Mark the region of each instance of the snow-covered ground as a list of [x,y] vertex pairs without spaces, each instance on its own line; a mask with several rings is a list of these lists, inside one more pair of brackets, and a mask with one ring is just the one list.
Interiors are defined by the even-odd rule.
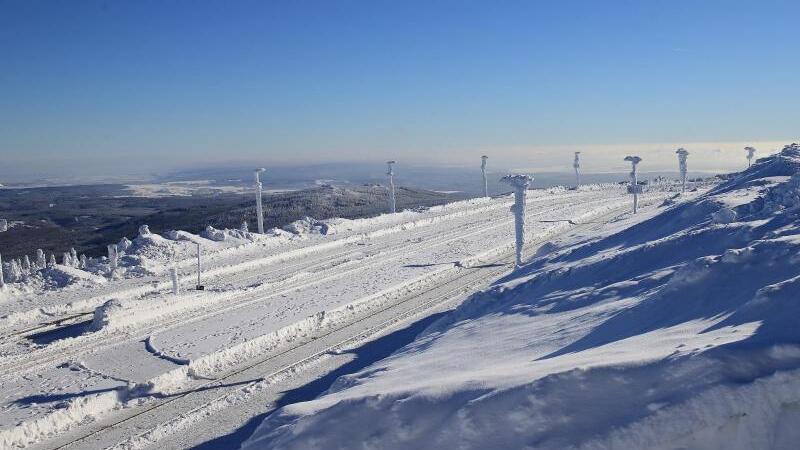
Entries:
[[[136,239],[118,243],[119,259],[116,269],[108,258],[81,263],[65,254],[65,264],[45,264],[31,269],[0,292],[0,446],[31,446],[47,449],[140,412],[190,391],[201,392],[211,380],[222,379],[265,360],[307,345],[319,344],[347,332],[366,336],[362,330],[379,330],[386,321],[422,313],[442,300],[462,299],[474,287],[495,279],[507,271],[506,261],[513,248],[513,218],[508,211],[513,199],[506,196],[490,199],[476,199],[425,209],[356,220],[304,220],[262,236],[239,230],[207,230],[199,236],[180,231],[157,235],[144,228]],[[527,241],[531,249],[579,228],[626,214],[631,202],[619,185],[594,185],[575,190],[556,188],[530,192],[527,201]],[[201,244],[204,292],[193,290],[196,243]],[[674,193],[658,190],[644,195],[645,210],[656,208]],[[184,291],[173,296],[166,269],[178,266]],[[237,387],[225,385],[218,392]],[[122,433],[121,440],[133,437]]]
[[466,300],[460,307],[434,323],[403,349],[357,372],[339,378],[329,391],[312,401],[291,404],[266,417],[244,449],[418,449],[422,448],[503,449],[794,449],[800,441],[800,235],[800,146],[792,145],[698,197],[678,196],[658,208],[645,208],[640,215],[623,217],[591,232],[547,245],[527,265]]

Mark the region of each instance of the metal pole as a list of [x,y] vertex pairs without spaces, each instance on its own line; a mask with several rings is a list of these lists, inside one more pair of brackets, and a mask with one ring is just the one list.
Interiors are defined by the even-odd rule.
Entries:
[[488,197],[488,184],[486,174],[486,163],[488,158],[489,157],[485,155],[481,157],[482,162],[481,163],[481,167],[483,183],[483,197]]
[[389,180],[390,193],[389,200],[389,207],[390,213],[396,213],[396,207],[395,188],[393,180],[393,165],[397,161],[387,161],[388,169],[387,173]]
[[257,225],[259,235],[264,233],[263,217],[262,198],[262,184],[260,181],[259,174],[265,171],[264,167],[255,170],[256,203]]

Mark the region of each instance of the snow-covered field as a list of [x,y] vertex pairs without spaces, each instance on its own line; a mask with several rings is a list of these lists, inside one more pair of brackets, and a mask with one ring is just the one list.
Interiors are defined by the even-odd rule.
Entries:
[[[460,302],[470,293],[508,272],[513,246],[512,197],[463,201],[433,208],[355,220],[305,220],[260,236],[243,230],[208,230],[200,235],[178,231],[157,235],[144,228],[136,239],[120,241],[116,266],[108,258],[86,261],[64,254],[64,264],[30,262],[0,294],[0,447],[54,448],[84,438],[72,444],[76,448],[101,448],[123,442],[130,447],[144,428],[164,437],[180,427],[162,427],[162,411],[170,410],[170,417],[188,412],[186,393],[236,394],[241,384],[220,382],[291,355],[285,366],[298,373],[321,346],[353,344],[406,319],[428,315],[445,302]],[[530,192],[527,201],[527,240],[529,253],[567,233],[627,214],[631,202],[620,185],[589,185],[577,190],[558,188]],[[657,189],[645,195],[642,204],[654,209],[674,193]],[[202,291],[194,290],[197,243],[202,247]],[[182,292],[173,295],[167,269],[179,267]],[[85,437],[92,432],[102,434],[90,446]],[[133,416],[143,423],[130,429],[125,428]],[[152,433],[144,441],[148,446],[158,441]],[[280,379],[292,379],[285,370],[277,372]]]
[[243,448],[320,449],[521,448],[552,449],[794,449],[800,441],[800,215],[800,146],[793,145],[697,197],[671,199],[662,207],[645,209],[642,214],[613,221],[588,235],[579,233],[543,250],[524,267],[471,297],[451,313],[432,324],[409,345],[358,372],[340,378],[328,392],[311,401],[289,405],[268,416]]

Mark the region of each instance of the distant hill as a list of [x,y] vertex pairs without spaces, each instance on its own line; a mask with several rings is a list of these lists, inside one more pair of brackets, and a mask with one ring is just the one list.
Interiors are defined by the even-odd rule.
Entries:
[[[122,185],[77,186],[0,190],[0,218],[24,222],[0,234],[0,252],[4,258],[14,258],[33,254],[37,248],[59,255],[73,247],[79,252],[92,256],[104,255],[108,244],[116,242],[124,236],[135,237],[141,224],[148,224],[153,232],[163,232],[174,228],[197,233],[208,225],[218,228],[239,228],[245,220],[252,231],[256,229],[255,203],[254,194],[224,193],[213,195],[166,196],[162,197],[135,197]],[[306,216],[322,219],[334,217],[355,218],[372,216],[387,211],[388,193],[386,186],[368,185],[343,187],[323,185],[318,187],[289,192],[264,194],[265,227],[279,227]],[[466,198],[466,194],[448,194],[399,186],[396,193],[398,210],[432,206]]]

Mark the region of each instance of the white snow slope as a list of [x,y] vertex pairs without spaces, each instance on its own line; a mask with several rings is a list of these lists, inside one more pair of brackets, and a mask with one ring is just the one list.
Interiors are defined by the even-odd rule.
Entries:
[[[65,255],[65,264],[41,264],[0,291],[0,448],[32,447],[37,448],[106,448],[151,429],[161,435],[162,414],[176,416],[194,411],[192,403],[207,392],[222,396],[239,391],[239,385],[222,383],[207,390],[209,384],[280,360],[287,351],[297,358],[286,363],[304,361],[338,339],[358,337],[387,323],[387,311],[408,312],[456,297],[455,302],[507,271],[504,261],[512,254],[514,230],[510,196],[463,201],[419,211],[407,211],[359,220],[307,220],[261,236],[241,230],[208,230],[197,236],[179,230],[158,235],[143,226],[137,238],[116,244],[120,257],[116,268],[107,258],[77,264]],[[620,185],[593,185],[574,190],[559,188],[530,191],[526,202],[526,244],[533,249],[572,230],[585,229],[621,214],[629,217],[630,200]],[[643,211],[654,209],[673,193],[662,186],[642,196]],[[205,290],[193,290],[196,243],[201,243]],[[173,296],[166,268],[175,265],[179,267],[183,291]],[[243,379],[243,390],[258,380]]]
[[674,203],[640,223],[622,222],[607,226],[601,234],[551,250],[485,291],[476,294],[397,353],[357,373],[340,379],[327,393],[312,401],[288,406],[268,416],[244,447],[248,449],[415,449],[426,448],[471,449],[782,449],[797,448],[800,441],[800,210],[800,146],[794,144],[693,200]]

